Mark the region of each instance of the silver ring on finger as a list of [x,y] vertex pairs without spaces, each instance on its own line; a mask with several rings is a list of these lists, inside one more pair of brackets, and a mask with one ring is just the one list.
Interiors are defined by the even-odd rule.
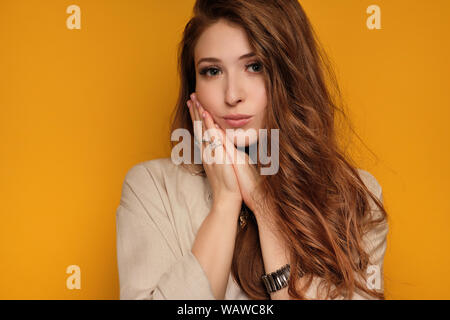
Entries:
[[222,146],[222,142],[220,141],[218,141],[214,140],[214,141],[210,143],[210,146],[212,150],[213,150],[218,147],[221,146]]

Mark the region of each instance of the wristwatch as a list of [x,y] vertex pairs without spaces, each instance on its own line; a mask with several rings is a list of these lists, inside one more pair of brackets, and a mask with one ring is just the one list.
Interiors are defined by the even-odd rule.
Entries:
[[279,269],[271,273],[263,275],[262,279],[269,294],[273,292],[277,291],[287,286],[290,273],[290,266],[291,265],[287,264],[286,265]]

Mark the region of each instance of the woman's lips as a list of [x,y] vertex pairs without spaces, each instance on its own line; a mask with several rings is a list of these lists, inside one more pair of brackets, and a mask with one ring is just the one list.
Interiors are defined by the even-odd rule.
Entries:
[[234,119],[230,119],[224,118],[225,122],[232,127],[241,127],[245,125],[251,121],[253,117],[249,117],[249,118]]

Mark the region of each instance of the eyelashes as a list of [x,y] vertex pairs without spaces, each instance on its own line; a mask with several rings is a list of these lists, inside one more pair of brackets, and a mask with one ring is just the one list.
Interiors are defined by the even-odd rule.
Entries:
[[[206,67],[201,69],[199,72],[200,75],[210,77],[214,77],[220,72],[220,68],[218,67],[213,66],[209,67]],[[258,70],[251,73],[260,73],[262,70],[262,64],[259,62],[255,62],[245,65],[246,69],[247,69],[250,67],[256,67],[259,69]],[[212,74],[208,72],[210,72],[211,70]]]

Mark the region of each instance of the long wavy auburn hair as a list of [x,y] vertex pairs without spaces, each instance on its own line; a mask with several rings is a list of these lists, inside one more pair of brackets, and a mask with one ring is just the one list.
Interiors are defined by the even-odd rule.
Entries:
[[[367,187],[360,177],[356,166],[339,146],[335,125],[339,114],[349,123],[344,111],[342,98],[333,69],[303,9],[297,0],[197,0],[194,7],[194,14],[185,27],[178,51],[178,71],[180,75],[180,90],[176,107],[172,115],[171,132],[179,128],[185,128],[194,136],[192,122],[186,103],[195,90],[196,76],[194,61],[194,50],[197,40],[204,30],[221,19],[243,28],[247,34],[249,42],[262,66],[268,101],[265,117],[265,129],[279,129],[279,170],[277,174],[261,176],[261,186],[265,193],[265,199],[275,208],[267,219],[289,248],[291,268],[288,292],[293,299],[308,299],[305,294],[315,277],[320,277],[319,288],[326,291],[325,299],[334,299],[339,296],[350,299],[357,288],[375,298],[384,299],[384,292],[369,289],[366,285],[366,269],[371,262],[363,247],[363,235],[380,223],[386,222],[387,214],[381,201]],[[251,211],[250,218],[245,228],[238,230],[232,264],[232,276],[250,299],[270,299],[260,278],[265,272],[259,240],[258,227]],[[203,165],[191,163],[181,165],[189,170],[206,177]],[[379,218],[375,219],[371,212],[370,197],[378,208]],[[301,273],[304,273],[301,286],[298,285]],[[171,140],[172,149],[177,142]],[[258,160],[258,170],[262,167]],[[268,140],[270,150],[270,134]]]

